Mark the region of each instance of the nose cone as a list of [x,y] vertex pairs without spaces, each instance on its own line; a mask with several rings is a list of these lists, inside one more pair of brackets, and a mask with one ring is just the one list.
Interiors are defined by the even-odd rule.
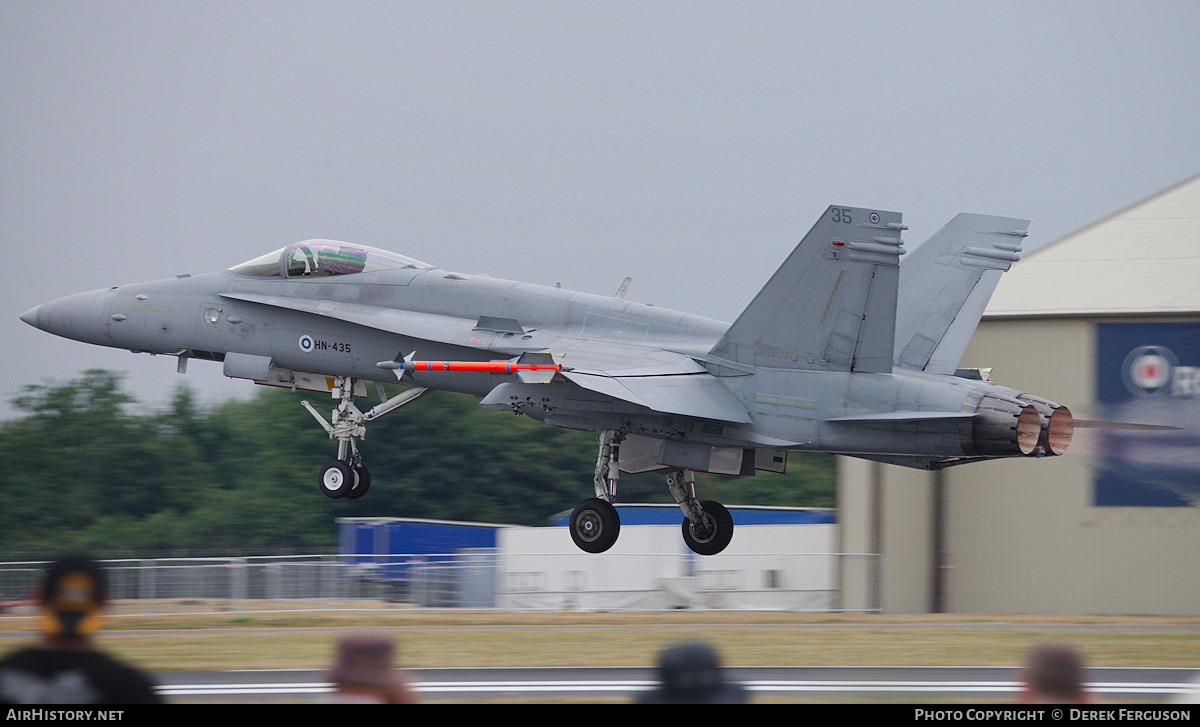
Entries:
[[28,310],[20,315],[20,319],[26,323],[36,328],[40,328],[38,321],[38,314],[40,306],[36,306]]
[[111,345],[107,324],[108,307],[113,293],[111,289],[76,294],[41,304],[23,313],[20,317],[24,322],[49,333],[79,341],[101,345]]

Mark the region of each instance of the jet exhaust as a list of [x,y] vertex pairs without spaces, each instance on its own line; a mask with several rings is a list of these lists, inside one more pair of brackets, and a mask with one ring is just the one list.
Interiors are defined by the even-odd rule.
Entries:
[[1068,408],[1050,400],[1028,394],[1021,394],[1016,398],[1020,401],[1034,406],[1038,411],[1041,431],[1037,445],[1045,455],[1061,455],[1067,450],[1073,437],[1074,419]]
[[1028,455],[1035,452],[1042,433],[1041,416],[1034,406],[993,394],[987,394],[980,399],[970,428],[969,441],[963,441],[964,450],[975,456],[1005,456]]
[[1067,407],[1061,406],[1054,411],[1049,420],[1047,430],[1047,450],[1050,454],[1057,455],[1063,454],[1069,446],[1073,437],[1074,423],[1073,415]]

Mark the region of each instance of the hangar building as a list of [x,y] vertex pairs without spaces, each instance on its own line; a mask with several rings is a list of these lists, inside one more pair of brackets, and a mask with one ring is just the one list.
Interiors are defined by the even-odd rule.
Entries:
[[1119,614],[1200,614],[1200,302],[1200,179],[1198,175],[1023,257],[1002,278],[960,366],[992,367],[991,380],[1068,405],[1075,418],[1174,425],[1185,429],[1171,432],[1077,429],[1068,453],[1058,457],[1005,459],[929,472],[836,456],[841,552],[881,553],[882,567],[874,573],[842,573],[844,600],[877,586],[883,612],[1073,612]]

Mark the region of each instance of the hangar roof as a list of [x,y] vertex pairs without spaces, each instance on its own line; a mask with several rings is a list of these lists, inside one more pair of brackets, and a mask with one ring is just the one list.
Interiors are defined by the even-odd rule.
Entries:
[[1083,316],[1189,314],[1200,312],[1200,174],[1026,255],[1002,277],[985,313],[985,318],[1059,316]]

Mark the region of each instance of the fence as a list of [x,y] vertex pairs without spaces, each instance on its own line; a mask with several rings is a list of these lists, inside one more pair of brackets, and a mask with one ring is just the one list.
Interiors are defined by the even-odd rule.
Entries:
[[[878,591],[872,586],[844,595],[838,585],[842,572],[878,573],[878,556],[841,554],[724,555],[707,558],[644,554],[549,556],[542,554],[500,554],[494,549],[480,549],[442,555],[344,556],[340,555],[102,560],[109,577],[109,614],[146,614],[364,609],[455,608],[496,608],[512,610],[648,610],[686,608],[827,611],[879,611]],[[47,562],[0,562],[0,617],[29,615]]]

